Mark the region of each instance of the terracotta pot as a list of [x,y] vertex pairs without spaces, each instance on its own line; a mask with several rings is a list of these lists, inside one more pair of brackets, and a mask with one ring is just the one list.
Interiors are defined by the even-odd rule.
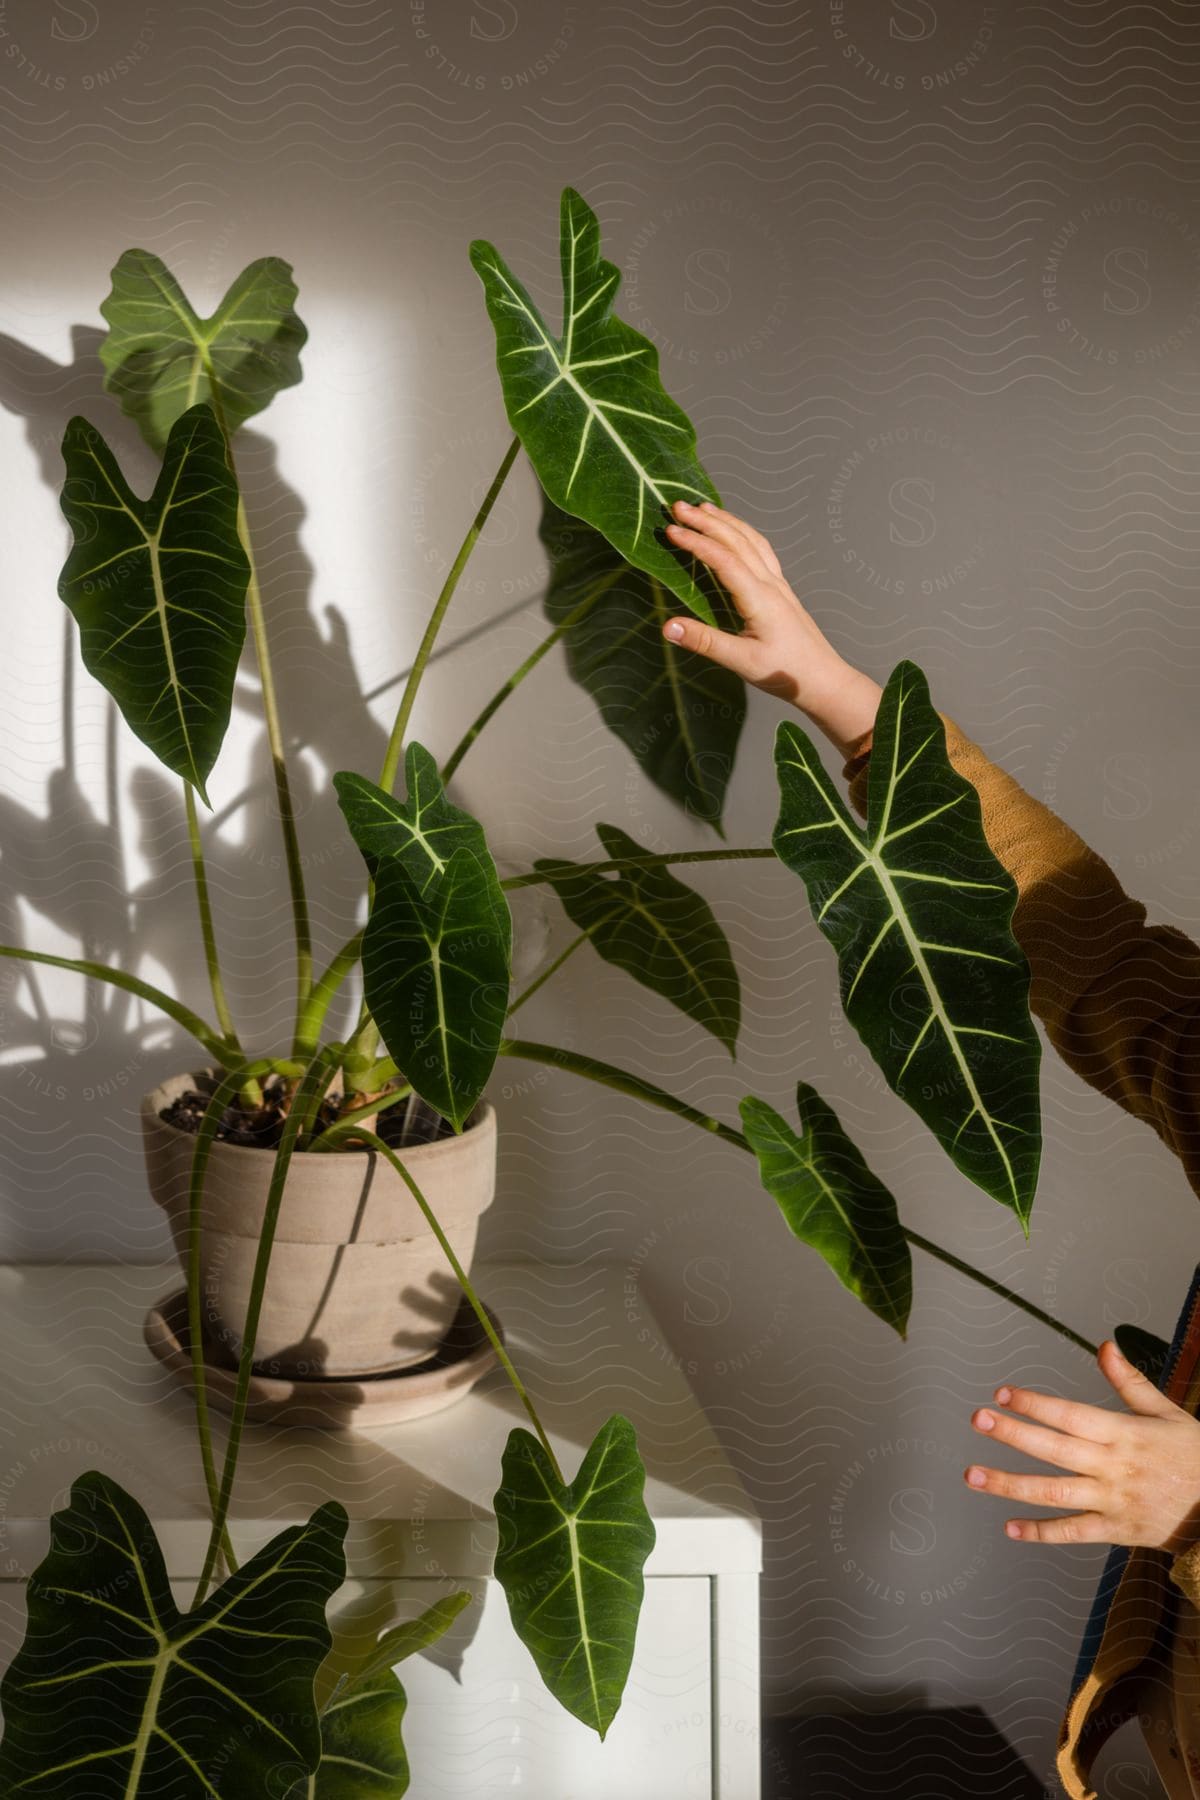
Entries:
[[[306,1377],[370,1374],[421,1362],[432,1354],[454,1319],[461,1293],[445,1257],[400,1175],[380,1157],[363,1151],[296,1154],[289,1167],[254,1351],[256,1367],[271,1375]],[[274,1160],[274,1152],[215,1141],[205,1180],[200,1246],[202,1305],[206,1335],[235,1356],[240,1350],[259,1236]],[[481,1102],[462,1134],[407,1148],[401,1155],[466,1269],[472,1262],[479,1216],[492,1202],[495,1187],[496,1121],[492,1106]],[[177,1253],[186,1272],[189,1172],[196,1138],[158,1116],[185,1089],[206,1087],[211,1070],[170,1078],[142,1101],[141,1116],[150,1193],[168,1215]]]

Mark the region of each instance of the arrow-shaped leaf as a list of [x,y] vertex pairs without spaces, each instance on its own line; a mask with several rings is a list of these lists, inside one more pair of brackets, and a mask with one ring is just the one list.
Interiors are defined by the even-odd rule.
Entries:
[[701,618],[714,623],[714,579],[698,560],[673,551],[660,532],[676,499],[720,499],[697,457],[695,430],[684,411],[668,396],[659,379],[657,350],[650,340],[611,313],[621,276],[615,265],[602,258],[597,217],[574,189],[565,189],[560,202],[560,248],[563,290],[562,335],[554,338],[526,291],[490,243],[475,241],[470,260],[481,278],[497,341],[497,362],[507,415],[547,493],[556,504],[599,529],[627,561],[653,575]]
[[[719,829],[725,796],[746,711],[746,689],[740,677],[696,653],[680,649],[663,639],[661,627],[677,608],[660,578],[630,566],[599,531],[569,516],[546,499],[540,532],[553,561],[544,607],[552,624],[563,626],[569,673],[596,701],[606,725],[628,749],[650,781],[688,812]],[[723,628],[736,631],[741,627],[719,591],[712,598]]]
[[781,1115],[762,1100],[748,1095],[739,1105],[745,1133],[758,1160],[762,1183],[778,1204],[792,1233],[822,1256],[841,1282],[881,1319],[905,1336],[912,1301],[911,1255],[892,1194],[872,1172],[831,1109],[810,1085],[797,1084],[797,1104],[803,1129],[799,1136]]
[[417,1093],[461,1131],[489,1079],[500,1046],[508,1004],[511,954],[511,917],[492,859],[460,844],[441,871],[419,886],[398,856],[377,865],[374,902],[364,936],[362,955],[365,999],[389,1052]]
[[[667,867],[629,867],[613,877],[585,873],[551,874],[551,883],[571,921],[586,933],[600,955],[679,1008],[719,1039],[734,1054],[740,1019],[740,984],[728,941],[706,900],[673,876]],[[638,842],[616,827],[599,823],[597,831],[609,860],[645,854]],[[534,862],[537,871],[561,871],[565,865],[550,858]]]
[[442,1598],[418,1617],[385,1633],[350,1678],[339,1685],[321,1714],[322,1753],[318,1771],[289,1793],[288,1800],[400,1800],[409,1788],[409,1765],[402,1737],[402,1724],[407,1702],[405,1689],[391,1666],[438,1640],[470,1600],[468,1592],[458,1592]]
[[782,806],[772,842],[781,860],[803,878],[816,921],[838,952],[842,1006],[894,1091],[920,1115],[964,1174],[1017,1213],[1026,1231],[1036,1185],[1040,1152],[1039,1043],[1028,1009],[1029,967],[1010,929],[1017,886],[986,843],[978,794],[948,761],[943,723],[931,704],[925,677],[912,662],[901,662],[886,684],[874,730],[865,831],[851,817],[806,734],[788,721],[780,725],[775,747]]
[[562,1485],[541,1443],[522,1427],[511,1431],[502,1461],[503,1480],[494,1502],[500,1538],[493,1572],[504,1588],[514,1628],[531,1653],[547,1688],[567,1710],[597,1731],[602,1740],[619,1707],[632,1659],[643,1592],[643,1566],[655,1542],[655,1528],[643,1500],[645,1474],[632,1425],[621,1414],[610,1417],[587,1451],[574,1483]]
[[197,404],[171,430],[160,475],[148,501],[134,496],[102,435],[82,417],[71,419],[62,444],[67,473],[60,502],[75,539],[59,580],[59,593],[79,624],[83,662],[114,698],[129,726],[166,766],[192,783],[206,800],[205,782],[219,752],[229,720],[236,672],[245,633],[245,597],[250,569],[237,532],[237,488],[227,463],[224,439],[209,407]]
[[384,860],[398,859],[420,889],[443,871],[454,850],[462,844],[484,858],[488,855],[483,828],[472,815],[448,801],[435,759],[425,747],[414,741],[408,745],[405,759],[406,797],[402,802],[367,778],[350,772],[337,772],[332,779],[349,829],[372,874]]
[[334,1502],[321,1506],[306,1525],[281,1532],[192,1613],[181,1615],[172,1600],[162,1554],[146,1514],[117,1484],[93,1470],[75,1481],[68,1506],[51,1517],[51,1550],[29,1581],[27,1635],[0,1688],[7,1729],[0,1750],[0,1788],[6,1794],[53,1795],[55,1800],[149,1800],[268,1793],[281,1775],[315,1769],[321,1745],[312,1682],[330,1642],[324,1605],[344,1579],[345,1510]]
[[209,319],[197,315],[175,278],[158,256],[140,248],[125,251],[112,271],[112,289],[100,309],[110,328],[100,350],[107,390],[114,394],[154,449],[161,452],[174,421],[199,401],[213,400],[228,432],[268,405],[278,391],[301,380],[299,354],[308,333],[294,309],[297,292],[290,265],[277,257],[261,258],[244,268]]

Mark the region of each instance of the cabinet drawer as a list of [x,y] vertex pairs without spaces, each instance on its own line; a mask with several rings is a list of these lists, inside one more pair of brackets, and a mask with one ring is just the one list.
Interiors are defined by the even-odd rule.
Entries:
[[[713,1793],[711,1750],[712,1672],[710,1581],[702,1576],[647,1579],[634,1662],[619,1713],[602,1746],[593,1731],[566,1713],[545,1691],[530,1655],[513,1632],[503,1591],[494,1581],[464,1582],[475,1598],[443,1640],[400,1669],[409,1699],[403,1733],[413,1772],[412,1791],[424,1800],[489,1800],[515,1792],[530,1800],[707,1800]],[[415,1615],[448,1589],[444,1582],[416,1579],[346,1581],[328,1612],[335,1633],[361,1630],[369,1639],[387,1625]],[[24,1583],[0,1582],[0,1667],[7,1667],[19,1644],[25,1627]],[[175,1583],[179,1605],[189,1604],[195,1583]]]

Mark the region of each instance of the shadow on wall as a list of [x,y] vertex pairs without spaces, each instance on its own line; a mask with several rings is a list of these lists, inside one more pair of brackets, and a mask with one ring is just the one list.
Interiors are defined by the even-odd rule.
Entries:
[[[982,1800],[1046,1800],[1047,1790],[980,1707],[777,1717],[764,1723],[763,1800],[797,1800],[810,1796],[827,1800],[953,1800],[972,1794]],[[1122,1793],[1122,1800],[1141,1800],[1153,1790],[1139,1787]]]
[[[77,659],[74,624],[53,592],[25,597],[64,630],[61,766],[49,776],[46,817],[0,792],[0,940],[22,943],[20,900],[69,940],[62,953],[137,971],[149,954],[202,1014],[211,1015],[190,872],[190,854],[180,786],[156,767],[139,767],[121,784],[117,711],[96,685],[92,691],[106,709],[102,748],[81,782],[74,724]],[[387,733],[372,720],[355,672],[346,620],[335,607],[324,608],[324,631],[310,612],[313,570],[300,542],[305,507],[279,473],[273,444],[243,429],[238,457],[268,617],[284,620],[271,636],[282,717],[304,727],[290,736],[292,788],[303,841],[317,848],[309,871],[318,954],[333,952],[353,927],[352,908],[361,888],[360,867],[324,771],[339,767],[376,768],[383,758]],[[112,1112],[197,1056],[190,1039],[119,989],[7,960],[0,967],[0,1043],[7,1054],[0,1087],[11,1106],[18,1158],[23,1128],[45,1148],[47,1101],[71,1109],[56,1125],[73,1138],[88,1131],[88,1108],[110,1139],[104,1170],[85,1170],[83,1157],[44,1172],[59,1185],[41,1198],[35,1217],[11,1219],[7,1253],[25,1258],[68,1252],[72,1221],[96,1217],[98,1182],[122,1180],[112,1165]],[[233,730],[247,722],[241,790],[233,801],[200,821],[231,1005],[248,1045],[275,1045],[290,1036],[292,945],[274,789],[252,650],[248,645],[234,698]],[[80,411],[100,426],[136,491],[149,494],[158,463],[103,387],[99,329],[74,326],[71,361],[63,366],[9,337],[0,336],[0,404],[22,419],[43,480],[56,497],[64,480],[60,444],[68,417]],[[122,849],[122,822],[132,819],[147,874],[130,886]],[[79,981],[85,993],[66,1018],[57,1017],[47,994]],[[84,1206],[68,1191],[77,1170],[90,1183]],[[29,947],[58,949],[42,935]],[[335,1032],[350,1021],[331,1014]]]

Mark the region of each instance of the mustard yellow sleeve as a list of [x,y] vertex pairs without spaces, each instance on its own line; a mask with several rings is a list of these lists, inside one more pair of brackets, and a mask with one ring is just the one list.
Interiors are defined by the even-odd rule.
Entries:
[[1169,1567],[1170,1578],[1196,1608],[1200,1609],[1200,1541],[1186,1550],[1175,1555]]
[[[1081,1078],[1152,1127],[1181,1160],[1190,1185],[1200,1194],[1200,947],[1174,926],[1146,924],[1146,907],[1126,894],[1112,868],[1054,813],[1031,796],[942,713],[951,764],[979,791],[985,836],[1019,889],[1012,927],[1031,967],[1030,1003],[1058,1054]],[[871,739],[870,731],[850,746],[844,769],[852,804],[865,818]]]

